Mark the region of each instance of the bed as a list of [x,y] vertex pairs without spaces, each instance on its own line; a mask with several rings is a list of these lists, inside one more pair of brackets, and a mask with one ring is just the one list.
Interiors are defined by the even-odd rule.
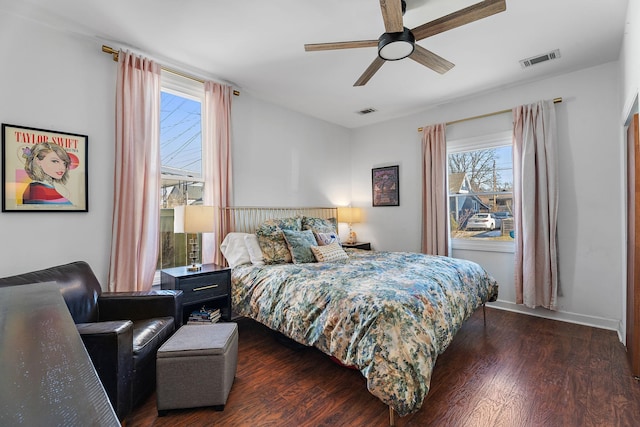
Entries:
[[[405,252],[366,251],[355,249],[342,249],[341,259],[322,262],[296,262],[295,249],[290,247],[294,262],[268,264],[261,260],[232,262],[232,305],[235,313],[251,318],[304,345],[313,346],[345,365],[358,369],[367,380],[368,390],[402,417],[419,410],[429,390],[431,375],[438,355],[444,352],[463,323],[484,303],[497,299],[498,285],[482,267],[470,261]],[[270,251],[266,245],[260,245],[264,255]],[[250,232],[243,237],[255,239]]]

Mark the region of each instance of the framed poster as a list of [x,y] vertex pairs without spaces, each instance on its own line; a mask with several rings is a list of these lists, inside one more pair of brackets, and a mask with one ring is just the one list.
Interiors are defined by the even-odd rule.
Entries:
[[374,207],[381,206],[399,206],[399,166],[389,166],[389,167],[372,168],[372,198]]
[[2,123],[2,212],[56,212],[61,211],[88,212],[88,187],[87,149],[88,137],[84,135],[19,126]]

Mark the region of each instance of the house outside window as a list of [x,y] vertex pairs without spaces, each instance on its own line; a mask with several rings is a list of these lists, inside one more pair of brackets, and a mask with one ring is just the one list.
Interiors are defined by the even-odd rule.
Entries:
[[204,99],[203,84],[163,71],[162,78],[160,129],[161,180],[160,208],[160,243],[157,270],[188,264],[187,237],[185,233],[174,233],[174,207],[182,205],[201,204],[204,184],[202,162],[202,106]]
[[449,203],[449,227],[453,249],[470,249],[500,251],[513,251],[513,173],[511,132],[505,132],[488,136],[448,141],[447,146]]

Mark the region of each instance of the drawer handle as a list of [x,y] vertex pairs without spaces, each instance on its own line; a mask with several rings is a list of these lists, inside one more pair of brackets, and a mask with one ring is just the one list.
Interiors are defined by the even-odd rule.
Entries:
[[218,284],[214,284],[210,285],[196,288],[193,289],[194,292],[199,291],[215,288],[219,287],[218,286]]

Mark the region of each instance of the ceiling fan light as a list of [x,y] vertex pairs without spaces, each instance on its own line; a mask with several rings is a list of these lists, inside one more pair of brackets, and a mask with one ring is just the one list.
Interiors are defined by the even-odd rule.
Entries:
[[385,33],[380,36],[378,47],[378,54],[381,59],[392,61],[399,60],[407,57],[413,53],[415,46],[415,38],[411,31],[405,27],[402,32],[390,33]]

